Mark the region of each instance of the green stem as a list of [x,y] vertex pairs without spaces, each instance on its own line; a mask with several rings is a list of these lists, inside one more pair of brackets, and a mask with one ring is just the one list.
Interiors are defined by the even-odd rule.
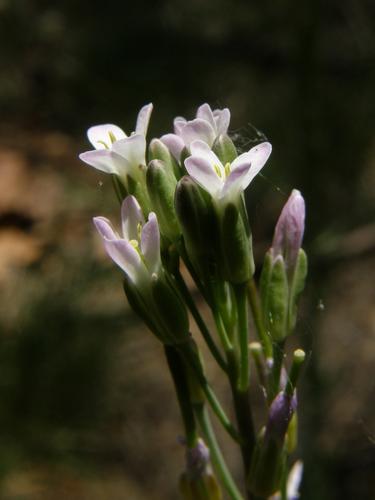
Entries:
[[238,317],[238,330],[240,354],[240,367],[238,379],[238,388],[240,392],[245,393],[249,386],[249,360],[248,337],[248,317],[246,295],[246,285],[240,285],[235,286],[235,292],[237,301]]
[[220,340],[225,351],[232,350],[233,348],[232,344],[228,336],[224,326],[223,321],[218,310],[214,309],[212,311],[215,322],[216,327]]
[[221,481],[231,500],[244,500],[236,485],[226,464],[213,430],[207,410],[203,405],[195,405],[195,412],[197,419],[202,431],[203,436],[210,449],[211,459],[215,469]]
[[247,285],[247,289],[248,299],[251,309],[254,321],[255,326],[258,333],[259,338],[262,344],[264,352],[264,356],[267,358],[272,358],[272,343],[265,329],[262,316],[261,307],[256,286],[254,279],[250,279]]
[[180,290],[191,313],[197,325],[200,330],[205,341],[211,353],[217,362],[220,367],[226,372],[227,368],[226,363],[223,357],[215,343],[203,319],[192,298],[188,288],[179,270],[175,270],[174,272],[176,280]]
[[199,355],[191,343],[186,350],[186,346],[181,346],[179,351],[186,362],[193,370],[202,389],[213,411],[222,425],[233,439],[238,442],[239,441],[239,437],[238,433],[230,421],[216,396],[209,384],[205,376],[199,359]]
[[268,395],[269,399],[270,403],[278,393],[280,389],[280,380],[284,357],[284,347],[285,341],[281,341],[274,344],[273,351],[273,363],[270,376],[269,393]]
[[189,387],[184,369],[184,364],[176,348],[172,346],[164,345],[164,349],[169,368],[171,373],[175,388],[185,429],[186,443],[189,448],[193,447],[196,443],[198,439],[194,415],[189,395]]

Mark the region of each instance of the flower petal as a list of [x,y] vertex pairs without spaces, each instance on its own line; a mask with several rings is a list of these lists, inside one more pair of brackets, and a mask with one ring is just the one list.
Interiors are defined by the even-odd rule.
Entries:
[[98,150],[94,150],[82,153],[79,156],[80,159],[89,165],[97,169],[106,173],[115,174],[121,175],[127,167],[125,160],[112,151],[107,149],[102,149]]
[[144,277],[145,271],[144,266],[138,253],[130,243],[123,239],[119,239],[114,233],[107,219],[100,217],[96,217],[93,219],[95,225],[103,240],[105,249],[110,258],[128,275],[133,282],[139,282]]
[[[89,140],[96,150],[97,149],[110,149],[113,142],[110,133],[114,136],[117,141],[126,137],[127,137],[124,131],[119,127],[113,124],[104,124],[91,127],[88,129],[87,134]],[[108,147],[106,148],[105,143]]]
[[236,168],[236,169],[232,171],[226,180],[220,197],[222,198],[232,196],[237,196],[240,192],[244,190],[244,184],[245,184],[251,168],[250,162],[244,163]]
[[131,136],[118,141],[113,144],[112,150],[122,157],[125,158],[129,165],[129,168],[133,171],[141,165],[145,165],[146,141],[144,135],[139,134],[135,134]]
[[213,165],[205,158],[200,157],[196,156],[191,156],[185,160],[185,165],[186,169],[191,177],[200,185],[214,197],[217,197],[221,190],[225,182],[222,181],[214,170]]
[[192,154],[192,156],[196,156],[204,158],[214,167],[214,166],[218,167],[224,178],[224,167],[220,160],[217,156],[211,149],[208,144],[200,140],[195,140],[197,141],[192,142],[190,146],[190,150]]
[[144,218],[142,213],[141,208],[138,202],[134,196],[130,195],[125,198],[122,204],[121,209],[122,229],[123,235],[126,240],[139,240],[139,234],[138,227],[139,224],[144,225]]
[[223,110],[216,110],[213,112],[217,133],[217,135],[226,134],[227,134],[228,129],[230,121],[230,112],[228,108],[224,108]]
[[212,125],[205,120],[198,118],[193,120],[186,123],[181,129],[179,134],[183,139],[186,146],[189,147],[192,142],[196,140],[201,140],[207,143],[211,147],[216,137],[216,135]]
[[235,159],[231,166],[232,171],[240,165],[246,162],[251,162],[251,174],[249,177],[248,185],[263,167],[266,162],[271,154],[272,148],[271,144],[267,142],[264,142],[252,148],[250,151],[239,156]]
[[205,103],[199,107],[196,114],[196,118],[199,118],[205,120],[212,126],[215,131],[216,127],[216,126],[213,113],[209,104]]
[[179,116],[175,118],[173,122],[174,128],[174,133],[178,135],[180,135],[181,131],[182,128],[186,125],[187,121],[184,117],[181,117]]
[[143,106],[138,114],[136,125],[135,133],[140,134],[146,136],[149,124],[150,118],[153,109],[153,105],[151,102],[150,104]]
[[170,152],[178,162],[180,159],[181,153],[184,147],[184,143],[183,141],[178,135],[170,133],[171,134],[166,134],[161,137],[160,139],[168,148]]
[[160,250],[160,235],[158,223],[157,218],[154,212],[150,212],[148,219],[148,222],[143,226],[141,238],[141,250],[143,255],[145,259],[148,270],[151,274],[156,273],[160,270],[161,265]]

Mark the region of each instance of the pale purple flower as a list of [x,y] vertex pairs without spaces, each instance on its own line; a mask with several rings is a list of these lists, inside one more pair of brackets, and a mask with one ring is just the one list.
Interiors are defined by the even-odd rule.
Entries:
[[240,155],[230,164],[223,165],[221,161],[205,142],[198,140],[192,142],[190,146],[192,155],[185,160],[185,167],[191,177],[203,188],[210,193],[215,200],[221,200],[235,197],[245,189],[264,166],[272,150],[271,144],[267,142],[262,143],[254,147],[247,152]]
[[188,121],[183,117],[176,117],[174,120],[174,133],[168,134],[161,137],[162,142],[168,147],[172,155],[178,160],[184,147],[189,149],[192,142],[199,140],[205,142],[211,148],[215,140],[219,135],[227,133],[230,120],[230,112],[228,108],[212,110],[206,102],[198,108],[195,119]]
[[132,282],[139,286],[143,286],[150,282],[151,276],[159,273],[161,269],[160,246],[160,236],[158,224],[155,213],[151,212],[148,217],[148,221],[146,223],[140,207],[134,196],[127,196],[123,202],[121,208],[122,230],[122,236],[114,230],[109,220],[103,217],[95,217],[93,221],[103,241],[107,253],[118,266],[125,272]]
[[300,191],[294,189],[283,208],[275,228],[274,236],[271,251],[274,259],[281,255],[284,259],[287,270],[293,270],[295,266],[298,254],[301,247],[304,232],[305,214],[305,203]]
[[[299,491],[302,479],[303,471],[303,465],[302,461],[298,460],[294,464],[291,469],[288,476],[287,483],[287,500],[297,500],[301,497]],[[271,496],[269,500],[281,500],[281,495],[279,492]]]
[[89,140],[95,149],[83,153],[79,155],[80,159],[91,166],[106,173],[115,174],[124,179],[129,175],[137,180],[140,165],[145,165],[146,143],[145,139],[151,114],[153,107],[151,103],[142,108],[138,114],[135,131],[128,137],[122,129],[115,125],[109,124],[94,126],[88,129],[87,134]]

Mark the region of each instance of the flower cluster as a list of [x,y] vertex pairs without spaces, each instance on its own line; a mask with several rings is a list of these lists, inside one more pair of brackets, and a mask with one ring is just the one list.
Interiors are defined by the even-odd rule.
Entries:
[[[280,494],[280,490],[287,482],[289,442],[295,442],[296,413],[297,409],[296,384],[304,356],[303,350],[296,350],[288,371],[284,361],[285,338],[293,332],[297,319],[297,303],[304,286],[307,270],[306,256],[301,247],[304,229],[305,203],[299,191],[293,190],[277,222],[272,245],[265,257],[258,289],[254,276],[255,266],[252,248],[252,235],[245,201],[244,192],[266,164],[272,149],[270,142],[258,143],[248,151],[239,153],[229,134],[230,112],[227,108],[212,110],[208,104],[200,105],[193,120],[175,117],[172,132],[147,142],[146,137],[153,106],[149,103],[139,111],[134,132],[128,136],[119,126],[108,124],[91,127],[86,134],[94,149],[80,154],[81,161],[111,176],[121,205],[121,230],[117,231],[106,217],[94,217],[94,223],[108,255],[124,271],[124,289],[130,305],[162,343],[175,386],[185,429],[186,469],[180,479],[180,490],[185,499],[204,500],[219,500],[223,497],[209,462],[211,457],[216,473],[231,499],[241,500],[242,496],[229,472],[210,426],[205,404],[209,404],[222,426],[241,447],[249,494],[264,498]],[[238,426],[231,422],[207,379],[200,350],[191,333],[188,311],[194,319],[210,352],[227,377],[231,389]],[[250,353],[254,358],[260,382],[264,389],[267,420],[256,438],[250,403]],[[189,272],[212,314],[217,334],[212,334],[202,316],[186,283],[185,272]],[[252,312],[259,342],[250,343],[248,312]],[[180,272],[181,262],[186,271]]]

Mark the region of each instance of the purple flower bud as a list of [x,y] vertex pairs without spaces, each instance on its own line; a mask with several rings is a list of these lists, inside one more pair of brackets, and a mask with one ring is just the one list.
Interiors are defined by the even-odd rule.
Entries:
[[295,395],[291,396],[282,391],[275,398],[270,406],[265,438],[268,439],[274,439],[279,442],[283,442],[290,421],[294,412],[295,412],[297,405],[297,399]]
[[305,212],[305,203],[301,193],[297,190],[293,190],[288,200],[284,206],[275,228],[271,252],[274,259],[280,255],[284,258],[287,270],[293,272],[302,242],[304,230]]
[[199,439],[196,445],[192,448],[187,448],[186,453],[186,469],[189,477],[194,478],[198,478],[204,474],[209,463],[210,458],[210,454],[209,450],[205,444],[202,439]]

